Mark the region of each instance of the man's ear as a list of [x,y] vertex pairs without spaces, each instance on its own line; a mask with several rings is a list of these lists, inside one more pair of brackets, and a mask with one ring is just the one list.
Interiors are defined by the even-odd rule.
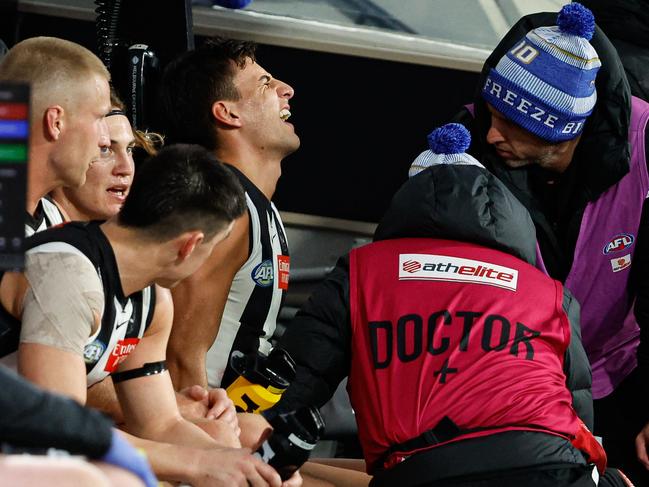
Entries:
[[59,139],[63,130],[64,125],[65,109],[58,105],[48,107],[44,113],[43,122],[44,135],[47,140],[54,141]]
[[239,116],[236,103],[232,101],[215,101],[212,106],[212,114],[218,123],[231,127],[241,127],[241,120]]
[[200,231],[192,231],[185,233],[179,237],[180,243],[178,250],[177,257],[180,262],[184,261],[192,254],[196,247],[202,243],[204,239],[204,234]]

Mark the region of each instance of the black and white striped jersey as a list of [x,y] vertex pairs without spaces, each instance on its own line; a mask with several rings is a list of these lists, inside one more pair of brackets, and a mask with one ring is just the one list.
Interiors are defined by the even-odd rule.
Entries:
[[94,335],[88,338],[84,350],[88,387],[100,381],[116,370],[118,366],[136,346],[153,318],[155,307],[155,286],[150,286],[129,296],[124,296],[117,265],[112,248],[99,226],[101,222],[75,222],[34,235],[27,243],[29,253],[72,253],[88,259],[96,271],[104,292],[104,309],[100,325]]
[[49,196],[46,196],[40,199],[34,215],[26,214],[25,231],[25,236],[27,237],[31,236],[35,233],[39,232],[56,225],[63,223],[66,220],[60,210]]
[[229,366],[229,361],[232,351],[237,350],[248,353],[258,350],[267,355],[271,349],[270,340],[275,330],[277,318],[288,284],[290,261],[289,252],[284,229],[279,213],[273,203],[245,176],[235,168],[229,166],[238,177],[246,192],[246,201],[250,218],[249,231],[249,257],[234,277],[227,300],[216,339],[207,353],[206,362],[208,383],[212,387],[226,387],[238,376]]

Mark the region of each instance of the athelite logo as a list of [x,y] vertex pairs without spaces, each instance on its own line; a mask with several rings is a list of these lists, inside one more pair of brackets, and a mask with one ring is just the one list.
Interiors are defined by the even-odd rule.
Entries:
[[440,281],[461,282],[488,285],[516,291],[518,278],[518,270],[486,262],[449,256],[430,254],[399,254],[399,280],[425,280]]
[[402,265],[402,269],[407,272],[412,273],[419,271],[422,267],[422,266],[418,261],[414,260],[407,260],[409,261],[405,261]]
[[603,254],[608,254],[612,252],[619,252],[625,250],[629,248],[633,245],[635,239],[634,235],[625,233],[614,236],[604,247],[603,250]]

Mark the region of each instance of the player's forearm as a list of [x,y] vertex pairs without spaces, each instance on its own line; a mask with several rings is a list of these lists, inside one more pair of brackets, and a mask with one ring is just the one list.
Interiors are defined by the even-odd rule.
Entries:
[[220,446],[212,437],[196,425],[178,415],[173,418],[163,418],[159,416],[138,427],[138,425],[131,426],[128,431],[137,437],[158,442],[175,444],[199,448],[212,448]]
[[159,480],[186,483],[190,484],[196,478],[195,457],[195,452],[193,449],[172,444],[144,439],[133,435],[127,434],[128,440],[136,447],[144,451],[153,470]]

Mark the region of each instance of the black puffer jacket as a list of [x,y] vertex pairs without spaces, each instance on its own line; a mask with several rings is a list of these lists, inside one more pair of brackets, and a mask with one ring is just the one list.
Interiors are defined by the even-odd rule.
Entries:
[[[427,169],[407,181],[395,195],[388,210],[375,232],[375,240],[406,238],[442,238],[475,243],[505,251],[533,264],[535,259],[535,236],[534,227],[527,211],[495,176],[481,167],[469,165],[438,165]],[[280,346],[288,351],[297,362],[297,378],[284,395],[279,405],[280,409],[287,410],[306,405],[322,406],[333,394],[340,381],[348,374],[350,363],[351,328],[350,324],[348,256],[341,259],[326,281],[319,286],[298,314],[281,340]],[[592,427],[592,400],[590,394],[590,367],[581,343],[578,320],[578,305],[566,291],[564,298],[564,308],[572,323],[573,334],[566,364],[567,381],[575,400],[575,408],[588,426]]]

